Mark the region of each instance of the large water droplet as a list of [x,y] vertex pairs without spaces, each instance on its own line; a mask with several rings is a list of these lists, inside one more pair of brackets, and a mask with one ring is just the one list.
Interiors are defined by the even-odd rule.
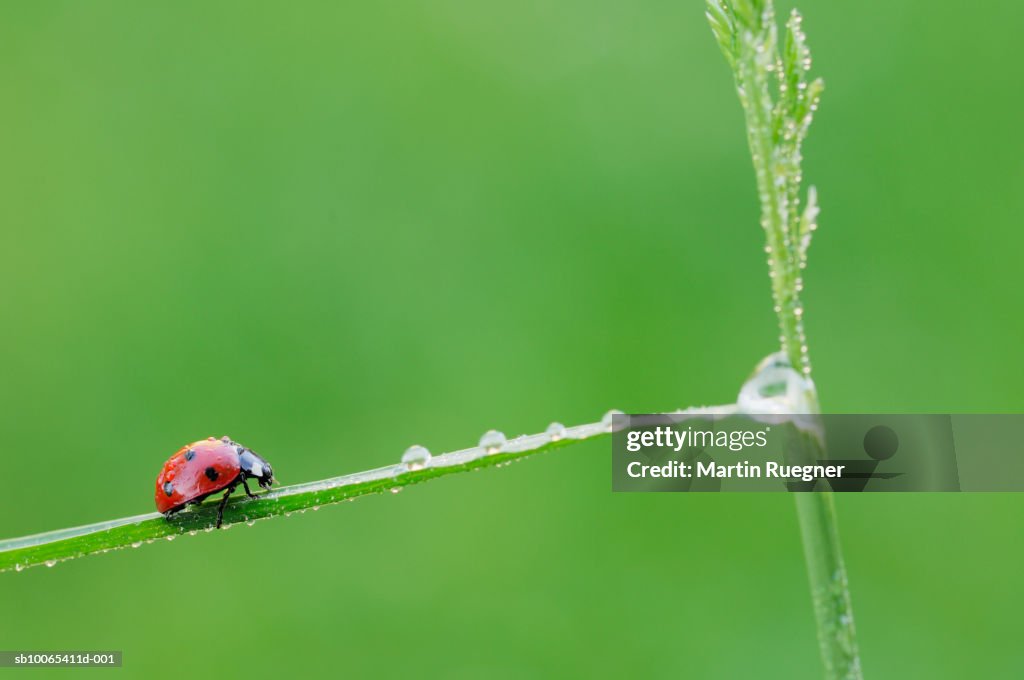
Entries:
[[404,453],[401,459],[401,463],[405,465],[410,470],[419,470],[424,468],[431,459],[431,455],[428,449],[420,445],[412,445]]
[[552,441],[558,441],[565,437],[567,431],[565,426],[561,423],[556,421],[550,424],[545,431],[545,434],[549,436]]
[[507,442],[506,436],[501,432],[493,429],[485,432],[480,439],[479,446],[487,451],[488,455],[498,452]]
[[[771,355],[761,362],[751,377],[742,387],[737,399],[737,405],[741,413],[753,416],[760,421],[773,423],[791,421],[803,429],[817,428],[812,415],[817,410],[813,402],[815,392],[813,382],[792,366],[785,352],[778,352]],[[769,416],[784,416],[779,418]]]

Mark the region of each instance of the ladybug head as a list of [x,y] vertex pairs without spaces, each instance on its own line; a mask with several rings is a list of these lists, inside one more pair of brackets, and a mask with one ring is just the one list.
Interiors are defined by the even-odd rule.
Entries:
[[239,455],[240,468],[245,477],[257,479],[260,486],[265,489],[269,489],[274,482],[273,475],[273,471],[267,461],[248,449],[243,449]]

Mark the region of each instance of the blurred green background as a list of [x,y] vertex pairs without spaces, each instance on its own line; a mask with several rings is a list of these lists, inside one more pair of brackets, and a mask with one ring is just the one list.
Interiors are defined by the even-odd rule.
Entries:
[[[165,458],[188,440],[226,433],[265,455],[288,484],[392,463],[414,442],[438,452],[470,445],[489,427],[513,434],[596,419],[610,407],[639,412],[730,401],[754,365],[777,343],[739,102],[697,0],[662,2],[402,0],[387,3],[103,2],[5,3],[0,10],[0,337],[1,537],[152,511],[153,479]],[[612,495],[607,441],[297,517],[0,576],[0,645],[5,649],[122,649],[129,677],[263,676],[331,669],[345,676],[536,677],[602,676],[818,678],[821,671],[792,499],[779,495]],[[806,150],[805,177],[819,188],[823,212],[807,275],[806,322],[824,409],[841,412],[1022,412],[1023,168],[1020,3],[836,2],[800,2],[826,95]],[[865,667],[869,678],[1020,677],[1021,499],[1017,495],[916,495],[837,499]]]

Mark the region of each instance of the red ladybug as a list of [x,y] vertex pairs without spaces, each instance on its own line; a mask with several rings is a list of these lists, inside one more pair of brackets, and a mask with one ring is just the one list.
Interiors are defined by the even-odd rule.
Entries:
[[231,493],[240,482],[251,499],[256,497],[250,490],[247,483],[248,478],[256,479],[261,488],[268,489],[274,483],[272,466],[254,452],[225,436],[218,440],[213,437],[195,442],[182,448],[166,461],[156,480],[155,500],[158,511],[169,517],[189,504],[197,504],[210,495],[225,489],[224,495],[218,507],[217,527],[221,527],[224,508]]

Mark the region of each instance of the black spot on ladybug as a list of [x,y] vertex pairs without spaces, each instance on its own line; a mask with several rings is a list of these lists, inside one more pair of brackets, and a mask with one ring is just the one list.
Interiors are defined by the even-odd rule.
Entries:
[[173,484],[168,481],[163,486],[164,491],[167,496],[171,496],[173,493]]
[[184,455],[186,461],[191,461],[195,456],[195,451],[192,449],[188,449]]
[[216,481],[216,479],[220,476],[216,469],[211,466],[206,468],[204,472],[207,478],[212,481]]

